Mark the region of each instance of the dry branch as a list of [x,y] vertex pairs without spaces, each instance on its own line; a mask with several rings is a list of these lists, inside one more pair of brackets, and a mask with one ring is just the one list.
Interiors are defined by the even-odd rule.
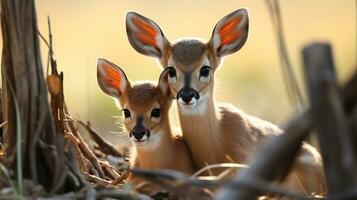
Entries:
[[[258,178],[271,181],[278,179],[289,170],[297,152],[299,151],[301,143],[307,135],[309,130],[311,130],[313,125],[312,120],[311,109],[309,108],[294,116],[289,121],[284,129],[285,133],[277,137],[263,148],[258,153],[248,169],[243,171],[236,177],[236,181],[243,181]],[[357,76],[357,72],[355,72],[351,78],[342,89],[343,108],[349,115],[355,106],[356,108],[357,100]],[[254,199],[261,193],[254,189],[244,189],[235,187],[232,185],[231,187],[222,189],[218,195],[218,199]],[[280,161],[284,159],[284,163]]]
[[357,174],[354,173],[357,169],[354,141],[349,128],[345,112],[342,103],[339,89],[337,84],[331,49],[328,44],[314,44],[305,48],[303,52],[310,99],[313,116],[323,159],[329,194],[335,194],[336,192],[345,190],[357,184]]
[[89,122],[88,121],[86,125],[83,121],[76,119],[76,121],[84,127],[85,127],[89,134],[92,139],[98,144],[101,151],[106,154],[111,155],[118,157],[123,157],[121,153],[108,142],[101,137],[100,136],[94,129],[92,129]]
[[[257,155],[253,162],[248,169],[242,171],[236,179],[237,182],[241,181],[244,182],[259,178],[265,180],[273,180],[281,178],[291,167],[294,159],[300,148],[302,142],[306,136],[311,125],[311,119],[309,111],[303,111],[303,112],[289,120],[288,126],[284,129],[285,133],[278,136],[267,143]],[[222,190],[218,195],[218,199],[253,199],[260,194],[258,190],[245,188],[237,188],[233,185]]]
[[259,191],[262,193],[276,195],[284,197],[288,197],[294,199],[316,199],[313,197],[305,197],[288,189],[276,185],[262,180],[258,178],[254,179],[247,180],[233,181],[225,180],[211,181],[195,179],[178,172],[169,170],[154,170],[132,169],[131,171],[137,176],[139,176],[164,188],[174,193],[179,193],[183,191],[186,193],[188,193],[187,189],[192,190],[189,192],[191,195],[200,194],[203,188],[218,188],[230,186],[233,186],[237,188],[244,188],[248,189],[251,188]]

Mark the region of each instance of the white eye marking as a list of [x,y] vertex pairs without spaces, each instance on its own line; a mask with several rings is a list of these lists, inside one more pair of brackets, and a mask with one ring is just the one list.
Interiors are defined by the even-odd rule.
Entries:
[[206,76],[208,77],[202,77],[202,76],[198,79],[202,82],[207,83],[210,81],[210,75]]
[[170,84],[175,84],[177,79],[176,77],[172,77],[168,76],[169,85]]
[[128,118],[124,118],[124,123],[129,123],[131,119],[130,117]]
[[155,123],[159,123],[160,121],[160,117],[151,117],[151,121]]

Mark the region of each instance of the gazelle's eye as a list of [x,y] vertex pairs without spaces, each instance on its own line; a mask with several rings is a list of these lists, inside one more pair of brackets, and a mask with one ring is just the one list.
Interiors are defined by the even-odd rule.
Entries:
[[154,108],[151,112],[151,118],[150,116],[151,121],[155,123],[159,123],[160,121],[161,110],[158,108]]
[[177,77],[176,71],[174,67],[168,67],[168,79],[170,84],[174,84],[176,81],[176,75]]
[[160,117],[161,111],[160,109],[156,108],[154,109],[153,109],[151,113],[151,117],[157,118]]
[[131,114],[129,110],[127,109],[123,109],[124,116],[126,119],[131,117]]
[[203,66],[200,70],[199,80],[203,82],[208,82],[209,80],[209,78],[211,67],[207,66]]
[[176,77],[176,71],[174,67],[168,67],[168,73],[170,78]]

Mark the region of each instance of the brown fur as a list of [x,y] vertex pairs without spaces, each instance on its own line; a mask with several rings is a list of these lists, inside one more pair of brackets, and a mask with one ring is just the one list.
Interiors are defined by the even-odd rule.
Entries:
[[[130,133],[131,137],[135,138],[134,147],[134,151],[131,153],[130,162],[131,167],[147,169],[166,169],[177,170],[187,174],[192,174],[196,170],[185,142],[182,138],[178,138],[172,131],[170,122],[169,113],[172,102],[172,97],[167,84],[167,74],[161,77],[158,85],[148,82],[141,82],[131,85],[124,72],[121,68],[112,63],[106,59],[100,58],[97,63],[97,80],[100,87],[104,93],[118,100],[122,109],[126,109],[126,116],[124,119],[124,124],[128,134]],[[140,178],[130,175],[127,181],[137,184],[143,182]],[[144,130],[144,135],[136,135],[133,132],[134,127],[137,129]],[[152,115],[154,108],[156,111],[156,115]]]
[[[136,155],[130,159],[131,167],[149,169],[166,169],[177,170],[187,174],[192,174],[195,168],[187,148],[185,141],[175,135],[172,131],[170,124],[169,111],[171,103],[169,99],[162,94],[159,87],[149,83],[141,83],[135,85],[120,97],[126,100],[121,101],[122,106],[127,105],[133,115],[136,115],[133,113],[142,113],[151,112],[152,105],[159,103],[161,110],[161,119],[159,124],[153,125],[148,119],[144,119],[144,125],[150,129],[155,130],[156,134],[161,134],[161,142],[159,147],[155,149],[146,149],[135,146]],[[142,182],[143,180],[130,176],[128,180],[136,184]],[[128,131],[132,129],[134,122],[130,122],[125,124]]]
[[188,65],[197,61],[201,59],[202,55],[205,51],[206,47],[205,46],[202,42],[195,40],[184,40],[184,41],[174,44],[171,49],[172,54],[173,58],[184,65]]
[[[225,162],[229,162],[228,156],[238,163],[247,163],[265,140],[283,132],[277,126],[265,121],[246,114],[233,106],[229,105],[216,105],[214,101],[214,75],[221,61],[223,56],[231,54],[239,50],[245,43],[248,37],[248,29],[249,25],[248,12],[244,9],[239,9],[222,18],[216,25],[213,31],[212,36],[208,43],[204,43],[197,40],[188,39],[180,40],[174,44],[170,44],[161,31],[156,38],[164,38],[156,43],[159,44],[164,43],[162,50],[162,56],[153,55],[145,49],[154,48],[147,45],[137,46],[133,46],[140,53],[158,58],[162,67],[174,67],[176,71],[176,77],[170,79],[170,90],[176,96],[179,91],[185,87],[198,93],[201,98],[196,102],[195,107],[184,108],[178,104],[179,117],[184,137],[192,154],[193,159],[196,165],[200,168],[210,164]],[[323,192],[325,186],[321,160],[320,156],[314,148],[304,143],[299,157],[296,162],[292,174],[296,174],[298,180],[289,174],[286,184],[298,191],[302,191],[299,185],[301,181],[305,191],[309,194],[322,191],[316,189],[322,187]],[[210,69],[210,76],[200,80],[200,71],[203,65],[209,65]],[[135,40],[135,35],[128,34],[129,40]],[[153,28],[161,30],[153,21]],[[310,158],[307,162],[303,161],[306,157]],[[127,26],[128,30],[133,27]],[[127,20],[131,20],[130,15]],[[146,17],[142,20],[148,20]],[[221,171],[217,170],[215,174]]]
[[[283,131],[276,126],[263,120],[248,115],[229,104],[215,105],[213,95],[214,91],[214,77],[212,73],[211,82],[207,85],[203,85],[197,80],[193,79],[191,85],[201,93],[206,93],[209,95],[205,113],[198,115],[183,115],[179,105],[179,117],[184,137],[187,142],[194,161],[199,168],[209,164],[228,162],[227,155],[238,163],[247,163],[249,159],[255,153],[262,142],[271,137]],[[305,163],[297,161],[292,173],[287,178],[286,185],[299,192],[307,192],[307,194],[316,193],[325,193],[324,176],[322,170],[322,165],[320,156],[316,150],[308,144],[304,144],[301,152],[300,157],[310,157],[311,163]],[[174,59],[175,66],[178,71],[188,71],[193,74],[200,68],[203,56],[207,56],[213,69],[217,69],[219,60],[209,46],[205,46],[202,42],[202,47],[206,49],[202,54],[198,48],[191,48],[186,45],[175,45],[181,48],[176,50],[178,52],[183,52],[195,49],[198,51],[191,54],[201,54],[201,58],[193,60],[193,63],[188,63],[184,64]],[[183,81],[177,80],[176,84],[170,86],[173,93],[177,92],[182,87]],[[191,55],[186,53],[185,55],[181,55],[180,59],[186,59],[183,57]],[[216,173],[221,172],[218,169]]]

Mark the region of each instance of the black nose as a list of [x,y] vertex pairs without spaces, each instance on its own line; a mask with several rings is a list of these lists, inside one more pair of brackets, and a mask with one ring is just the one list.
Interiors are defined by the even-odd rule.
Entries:
[[185,103],[189,103],[195,95],[194,90],[192,89],[182,89],[179,91],[179,95],[178,95]]
[[132,131],[132,135],[138,140],[139,140],[145,135],[146,131],[144,127],[140,126],[141,127],[135,126]]

